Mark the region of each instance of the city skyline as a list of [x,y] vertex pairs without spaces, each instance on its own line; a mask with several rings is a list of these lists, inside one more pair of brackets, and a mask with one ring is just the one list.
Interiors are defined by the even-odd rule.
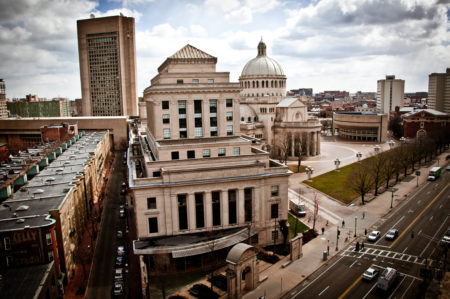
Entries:
[[405,81],[405,92],[428,91],[428,74],[445,71],[450,60],[448,22],[450,5],[439,1],[389,1],[382,4],[378,1],[281,1],[277,0],[221,2],[216,0],[196,1],[155,1],[139,0],[117,1],[113,0],[96,2],[90,1],[63,2],[43,1],[36,2],[24,0],[20,2],[6,1],[0,5],[0,61],[1,77],[5,80],[7,98],[23,97],[30,93],[49,98],[60,96],[72,99],[81,97],[76,28],[76,20],[89,18],[91,13],[97,17],[110,16],[122,14],[136,19],[136,35],[138,96],[142,96],[144,88],[148,87],[160,62],[188,43],[218,58],[217,71],[229,71],[231,82],[237,82],[245,63],[256,56],[256,48],[261,36],[267,45],[267,54],[281,64],[287,77],[287,90],[303,87],[312,88],[317,92],[327,90],[376,91],[378,80],[390,74]]

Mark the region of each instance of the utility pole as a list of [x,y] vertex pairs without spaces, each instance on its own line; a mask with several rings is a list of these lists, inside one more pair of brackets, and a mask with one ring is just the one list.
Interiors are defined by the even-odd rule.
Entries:
[[338,248],[338,243],[340,231],[339,230],[339,226],[337,226],[337,231],[336,246],[336,251],[340,250]]

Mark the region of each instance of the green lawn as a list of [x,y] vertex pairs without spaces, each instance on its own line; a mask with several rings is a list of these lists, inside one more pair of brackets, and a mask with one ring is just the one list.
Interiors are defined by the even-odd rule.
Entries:
[[[293,236],[294,237],[295,228],[296,220],[292,215],[288,214],[288,221],[290,229],[289,234],[289,238],[290,240]],[[302,233],[310,229],[309,228],[309,227],[304,224],[303,222],[299,221],[297,223],[297,233]]]
[[306,184],[346,204],[350,203],[359,196],[356,192],[350,189],[346,180],[355,164],[351,164],[346,166],[339,169],[339,171],[334,170],[316,177],[312,178],[312,181],[302,181]]

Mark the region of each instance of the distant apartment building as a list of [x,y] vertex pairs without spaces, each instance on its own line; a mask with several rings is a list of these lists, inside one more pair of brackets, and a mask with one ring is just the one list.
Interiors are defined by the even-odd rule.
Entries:
[[400,79],[395,79],[395,75],[387,75],[385,79],[379,80],[377,82],[377,92],[376,96],[378,113],[387,114],[389,119],[391,112],[394,112],[396,107],[402,108],[404,105],[404,91],[405,81]]
[[92,14],[91,19],[77,20],[79,59],[82,94],[82,111],[84,116],[120,116],[129,115],[134,116],[138,115],[136,86],[137,82],[136,67],[135,28],[135,22],[133,17],[118,16],[95,18]]
[[0,119],[9,117],[8,116],[8,114],[6,100],[6,90],[5,81],[2,79],[0,79]]
[[429,75],[428,94],[428,100],[427,102],[428,108],[447,113],[450,113],[450,68],[446,68],[446,73],[433,73]]
[[290,96],[307,96],[312,97],[313,93],[313,88],[300,88],[298,89],[293,89],[287,92],[287,95]]
[[19,101],[7,102],[7,107],[11,115],[16,115],[22,117],[65,117],[70,116],[70,101],[67,99],[62,99],[48,100],[44,101],[42,100],[38,100],[37,95],[26,95],[27,101]]
[[358,100],[375,100],[376,98],[376,93],[374,92],[366,92],[358,91],[357,93],[356,91],[355,98]]
[[229,82],[229,72],[216,72],[216,58],[190,45],[186,46],[168,58],[158,69],[158,74],[151,80],[151,84],[144,92],[144,99],[147,104],[147,127],[133,128],[129,150],[130,188],[133,194],[137,239],[133,243],[134,254],[139,255],[141,263],[140,267],[144,293],[146,296],[148,276],[210,269],[225,263],[226,256],[231,247],[243,240],[261,246],[284,243],[283,231],[286,227],[288,204],[288,177],[290,173],[287,167],[269,158],[269,153],[253,147],[252,140],[240,136],[240,84]]

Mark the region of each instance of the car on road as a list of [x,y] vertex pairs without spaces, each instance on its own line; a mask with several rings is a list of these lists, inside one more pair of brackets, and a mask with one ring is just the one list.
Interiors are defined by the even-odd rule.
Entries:
[[450,171],[450,166],[449,164],[446,168],[446,171]]
[[450,246],[450,236],[443,236],[441,240],[440,241],[440,245],[446,247]]
[[125,250],[124,246],[118,246],[117,249],[117,255],[120,256],[124,256],[125,252]]
[[127,191],[126,188],[122,188],[120,192],[121,195],[126,195]]
[[365,280],[371,281],[373,279],[378,275],[379,271],[376,269],[372,267],[370,267],[363,273],[363,277],[361,277]]
[[120,209],[119,214],[120,218],[125,218],[126,214],[125,215],[125,210],[124,209]]
[[124,262],[123,258],[122,256],[118,256],[116,257],[116,261],[115,263],[116,267],[122,267]]
[[114,281],[119,281],[119,282],[123,280],[123,268],[116,268],[115,270]]
[[123,295],[123,287],[122,283],[118,282],[115,282],[114,287],[114,288],[113,292],[115,296],[119,296]]
[[393,239],[397,238],[398,234],[398,230],[396,229],[391,229],[386,233],[385,238],[387,240],[395,240]]
[[123,231],[122,230],[118,230],[116,235],[118,239],[122,239],[123,237]]
[[372,242],[373,242],[377,241],[380,237],[381,235],[380,231],[372,231],[368,236],[368,240]]

